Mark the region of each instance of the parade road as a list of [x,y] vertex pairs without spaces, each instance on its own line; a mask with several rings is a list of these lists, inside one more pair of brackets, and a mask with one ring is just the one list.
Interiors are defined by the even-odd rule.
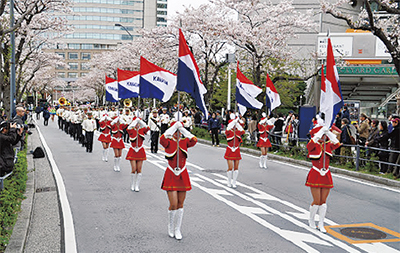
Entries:
[[[121,164],[121,172],[113,172],[113,153],[111,149],[106,163],[101,160],[102,148],[95,135],[94,153],[87,153],[83,147],[50,122],[48,127],[39,126],[46,143],[61,174],[72,215],[76,246],[78,252],[335,252],[400,252],[400,190],[391,188],[333,174],[334,186],[328,199],[326,226],[332,226],[327,235],[308,227],[308,209],[312,199],[309,188],[304,185],[309,168],[291,165],[275,161],[268,161],[268,169],[259,169],[258,164],[258,157],[243,154],[239,169],[238,186],[235,190],[226,186],[226,173],[227,165],[224,157],[225,149],[198,143],[195,147],[189,149],[188,168],[193,189],[187,194],[182,229],[183,239],[179,241],[167,235],[167,218],[168,200],[165,191],[161,190],[161,183],[167,164],[162,151],[152,155],[147,147],[147,160],[143,166],[143,175],[140,192],[131,192],[130,187],[130,163],[125,159],[126,149],[123,154]],[[372,235],[356,238],[357,232]],[[349,236],[344,233],[349,224],[351,229],[346,231],[354,234]]]

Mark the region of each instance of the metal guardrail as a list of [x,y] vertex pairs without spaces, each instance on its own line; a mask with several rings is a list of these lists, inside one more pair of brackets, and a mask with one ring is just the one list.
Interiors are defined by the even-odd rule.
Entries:
[[4,188],[4,180],[12,174],[12,172],[9,173],[2,177],[0,177],[0,193]]
[[[371,147],[367,147],[358,145],[342,144],[342,147],[349,147],[355,150],[350,152],[355,154],[355,156],[349,156],[339,155],[334,153],[333,156],[336,157],[350,159],[354,159],[355,163],[356,171],[359,171],[361,161],[365,161],[395,166],[400,166],[400,165],[396,163],[392,163],[378,160],[371,160],[366,157],[362,156],[361,150],[372,150],[378,152],[380,151],[388,153],[388,157],[392,153],[396,153],[400,154],[400,151],[396,150],[387,149],[383,149]],[[305,145],[301,145],[300,143],[308,143],[309,138],[288,138],[287,135],[278,135],[270,133],[268,138],[271,142],[272,146],[285,148],[290,149],[294,147],[298,147],[306,153],[308,152]],[[275,143],[274,138],[279,138],[294,142],[297,145],[284,145],[285,141],[281,141],[281,144]],[[253,140],[249,140],[254,143],[255,146],[258,140]]]

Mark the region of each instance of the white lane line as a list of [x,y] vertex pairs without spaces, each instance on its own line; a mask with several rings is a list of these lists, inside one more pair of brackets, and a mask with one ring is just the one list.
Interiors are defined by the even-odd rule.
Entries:
[[[331,243],[349,252],[360,252],[355,249],[351,247],[346,244],[318,231],[318,230],[310,228],[307,224],[298,220],[271,207],[261,202],[243,194],[236,190],[221,184],[214,180],[199,174],[194,174],[198,177],[213,184],[218,187],[223,188],[233,194],[256,205],[270,213],[277,215],[286,220],[299,227],[304,229],[318,237]],[[272,227],[272,225],[268,223],[269,225],[265,227],[270,229],[286,239],[294,243],[308,252],[313,252],[315,249],[310,250],[308,244],[306,248],[302,242],[307,241],[303,237],[304,233],[299,233],[296,235],[289,236],[289,231],[280,228],[276,228]],[[248,187],[241,183],[238,183],[238,186]]]
[[38,125],[36,125],[41,140],[52,168],[53,173],[55,178],[59,196],[63,218],[65,247],[65,253],[77,253],[77,248],[75,234],[74,224],[71,210],[65,188],[64,181],[52,154],[51,150],[47,144],[43,135],[42,134]]

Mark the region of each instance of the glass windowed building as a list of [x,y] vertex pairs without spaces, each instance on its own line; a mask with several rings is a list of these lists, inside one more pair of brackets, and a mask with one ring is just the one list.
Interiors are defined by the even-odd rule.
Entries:
[[74,80],[79,77],[84,76],[90,69],[86,62],[91,59],[93,55],[104,50],[108,50],[116,48],[118,44],[132,40],[135,36],[139,36],[136,31],[142,28],[151,28],[157,26],[167,26],[167,0],[73,0],[72,13],[66,17],[70,25],[74,27],[74,32],[65,36],[62,42],[54,51],[63,57],[70,69],[61,69],[56,67],[59,77],[64,79],[69,82]]

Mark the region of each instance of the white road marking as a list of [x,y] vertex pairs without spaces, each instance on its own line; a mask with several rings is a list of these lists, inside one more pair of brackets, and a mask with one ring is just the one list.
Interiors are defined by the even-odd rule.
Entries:
[[64,181],[52,154],[51,150],[47,144],[44,137],[41,132],[39,126],[36,124],[37,129],[44,148],[47,154],[48,159],[51,165],[52,170],[55,178],[62,211],[63,218],[65,247],[65,253],[77,253],[77,248],[75,234],[74,224],[71,210],[65,188]]

